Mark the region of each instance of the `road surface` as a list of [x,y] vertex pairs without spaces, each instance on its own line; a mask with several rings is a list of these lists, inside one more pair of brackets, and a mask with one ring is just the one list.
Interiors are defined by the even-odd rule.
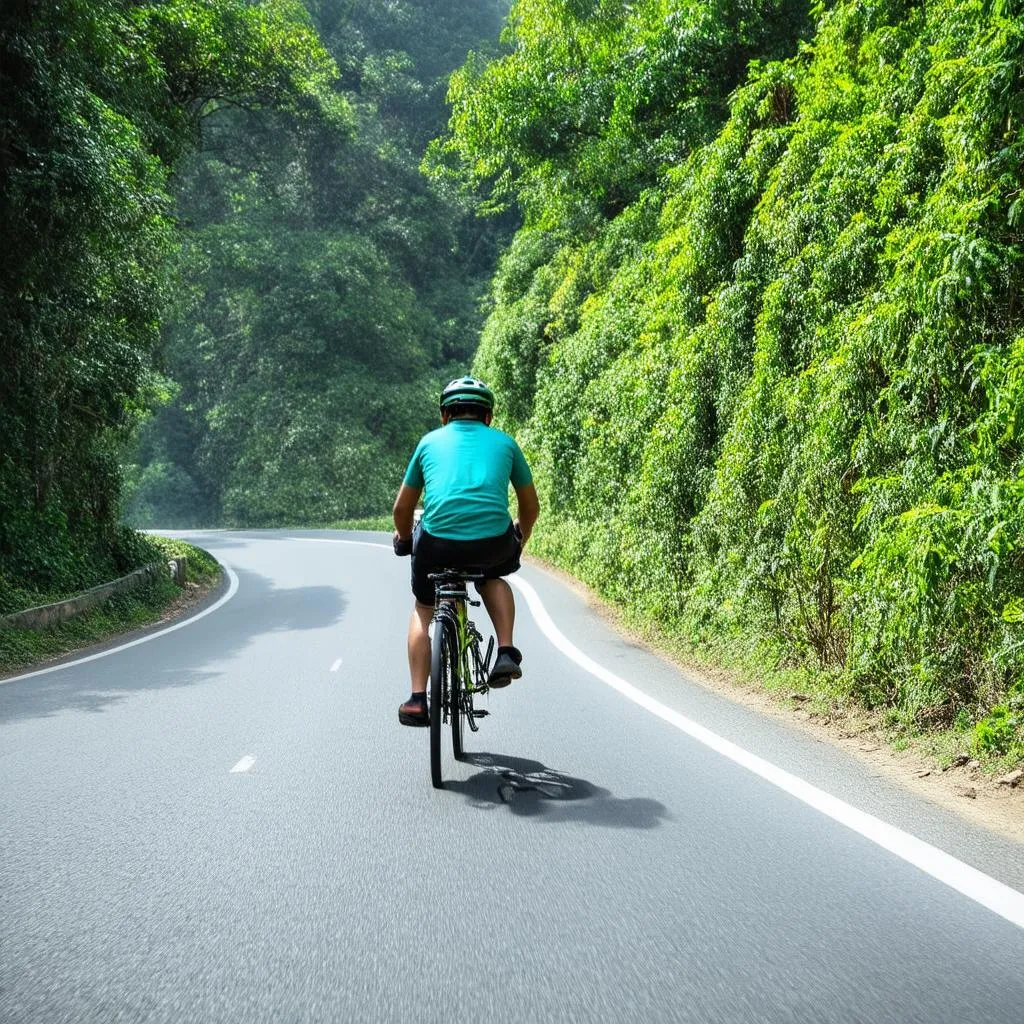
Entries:
[[[216,554],[238,580],[230,599],[183,627],[100,658],[0,684],[0,1020],[6,1022],[219,1021],[620,1021],[1015,1024],[1024,1023],[1024,922],[1016,908],[1024,887],[1023,850],[923,804],[834,749],[718,697],[616,634],[563,585],[534,567],[521,574],[551,618],[543,634],[520,593],[516,641],[525,653],[524,678],[491,697],[468,764],[446,761],[447,789],[430,788],[427,730],[400,727],[396,707],[409,691],[403,640],[409,608],[408,561],[393,558],[382,535],[279,531],[199,534],[191,538]],[[709,746],[703,730],[777,769],[782,781]],[[855,828],[813,805],[817,791],[854,819]],[[862,826],[853,807],[884,824],[881,839]],[[641,704],[608,685],[608,677],[637,686]],[[952,883],[928,872],[934,856],[951,871]],[[550,623],[577,655],[553,644]],[[912,837],[929,845],[919,865]]]

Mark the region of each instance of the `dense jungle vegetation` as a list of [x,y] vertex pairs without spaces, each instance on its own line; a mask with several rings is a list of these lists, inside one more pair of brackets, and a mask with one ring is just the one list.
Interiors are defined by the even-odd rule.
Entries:
[[7,258],[0,268],[0,612],[36,595],[92,583],[144,557],[139,536],[116,525],[123,512],[137,525],[303,525],[386,511],[413,441],[431,421],[438,382],[469,362],[500,393],[500,426],[518,435],[535,468],[544,508],[534,548],[708,660],[812,676],[834,696],[883,709],[906,726],[971,728],[976,750],[1024,758],[1024,14],[1017,0],[516,0],[497,40],[507,5],[497,0],[216,0],[9,0],[0,14],[0,214]]
[[809,7],[793,0],[613,3],[606,0],[519,0],[507,31],[511,52],[490,63],[471,58],[453,79],[450,131],[430,152],[433,174],[474,188],[492,210],[518,203],[526,221],[502,259],[475,369],[498,388],[509,419],[538,471],[545,512],[537,537],[539,550],[645,620],[657,622],[712,659],[810,669],[827,685],[913,725],[978,724],[977,747],[1024,755],[1024,23],[1018,0],[848,0]]
[[0,268],[0,613],[107,580],[155,554],[139,535],[116,524],[124,512],[135,525],[306,522],[382,509],[421,430],[433,421],[436,381],[471,359],[482,315],[478,303],[493,270],[504,223],[480,221],[464,198],[418,172],[425,145],[445,126],[447,77],[471,48],[494,47],[505,8],[493,0],[360,3],[341,0],[68,0],[59,4],[12,0],[0,12],[0,218],[6,257]]
[[60,4],[10,0],[0,9],[0,227],[5,255],[0,265],[0,337],[3,371],[0,381],[0,613],[37,598],[98,583],[138,563],[149,551],[139,536],[117,526],[123,447],[154,398],[153,358],[159,342],[159,315],[170,289],[167,270],[175,242],[170,172],[198,142],[203,119],[221,105],[279,109],[298,129],[310,120],[346,125],[353,118],[348,102],[333,86],[340,73],[298,4],[285,0],[254,6],[244,0],[139,2],[127,0],[66,0]]

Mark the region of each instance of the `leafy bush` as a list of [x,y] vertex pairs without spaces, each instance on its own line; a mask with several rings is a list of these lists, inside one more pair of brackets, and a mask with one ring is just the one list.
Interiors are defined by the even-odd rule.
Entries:
[[989,715],[979,721],[976,726],[975,737],[976,748],[983,752],[1006,753],[1015,742],[1019,744],[1024,738],[1022,730],[1024,723],[1024,716],[1021,712],[1020,702],[1016,702],[1016,709],[1007,704],[1000,704],[993,708]]
[[[816,23],[800,41],[801,8],[787,5],[771,31],[727,19],[728,4],[666,5],[702,39],[703,58],[688,58],[657,97],[658,117],[619,103],[639,68],[668,68],[673,50],[654,28],[638,64],[622,63],[640,23],[654,26],[665,4],[637,3],[621,18],[576,23],[576,6],[519,0],[509,30],[517,51],[503,62],[468,65],[453,85],[453,116],[443,150],[462,159],[466,183],[523,203],[528,221],[500,266],[476,367],[494,380],[536,467],[545,509],[536,538],[538,549],[633,610],[710,651],[744,650],[763,664],[812,667],[862,699],[924,727],[1011,707],[1006,695],[1024,671],[1024,310],[1024,135],[1024,23],[1013,3],[970,0],[842,2],[816,10]],[[655,156],[640,167],[597,159],[613,133]],[[621,170],[629,187],[624,204],[587,205],[596,177],[609,189]],[[979,742],[1002,743],[1017,712],[1007,710],[979,727]],[[550,79],[552,67],[580,67],[578,82]],[[716,82],[687,71],[715,67]],[[554,104],[552,88],[571,92]]]
[[155,535],[148,535],[147,539],[157,553],[164,558],[187,557],[187,582],[200,583],[208,583],[221,575],[221,566],[211,554],[203,549],[179,539]]

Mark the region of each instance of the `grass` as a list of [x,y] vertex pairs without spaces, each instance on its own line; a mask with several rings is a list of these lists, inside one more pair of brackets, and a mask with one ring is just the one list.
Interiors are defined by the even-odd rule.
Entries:
[[366,531],[383,532],[392,533],[394,529],[393,521],[390,515],[382,515],[380,516],[341,520],[328,524],[326,528],[341,530]]
[[[914,717],[887,707],[867,708],[840,671],[786,663],[785,652],[750,635],[715,637],[698,644],[688,637],[681,625],[654,621],[636,610],[623,607],[585,584],[581,584],[611,622],[630,633],[641,642],[682,666],[729,686],[756,688],[768,694],[776,704],[805,710],[814,718],[849,730],[848,735],[870,734],[877,742],[888,744],[894,751],[912,751],[933,761],[939,767],[950,764],[955,757],[966,754],[979,762],[984,775],[998,776],[1024,764],[1024,744],[1015,741],[1004,751],[982,749],[976,741],[975,724],[970,715],[950,724],[920,724]],[[556,564],[531,552],[533,559],[559,575],[573,577]]]
[[187,557],[187,582],[199,585],[215,581],[219,577],[221,570],[220,565],[210,553],[200,548],[177,539],[150,534],[146,537],[151,543],[160,549],[166,558]]
[[[160,574],[133,591],[115,597],[81,615],[43,630],[15,629],[0,629],[0,672],[6,673],[98,643],[117,635],[158,621],[172,603],[182,596],[182,591],[170,578],[169,574]],[[220,566],[208,552],[181,541],[160,537],[149,538],[166,558],[187,556],[187,583],[203,588],[211,587],[220,577]]]

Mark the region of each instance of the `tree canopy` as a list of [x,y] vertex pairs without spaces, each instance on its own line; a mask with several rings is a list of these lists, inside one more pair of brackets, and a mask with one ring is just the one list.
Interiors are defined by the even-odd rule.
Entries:
[[207,119],[203,149],[183,167],[176,184],[177,211],[186,230],[175,282],[175,299],[164,326],[168,383],[164,409],[144,427],[131,472],[130,516],[137,523],[316,524],[379,512],[388,506],[414,442],[436,419],[436,398],[442,379],[465,371],[473,357],[482,316],[479,308],[507,221],[480,221],[465,198],[419,173],[425,143],[444,127],[446,78],[471,49],[495,45],[503,12],[494,2],[406,2],[386,5],[323,1],[310,6],[315,26],[339,69],[338,96],[351,116],[346,122],[295,118],[289,110],[271,117],[223,107]]

